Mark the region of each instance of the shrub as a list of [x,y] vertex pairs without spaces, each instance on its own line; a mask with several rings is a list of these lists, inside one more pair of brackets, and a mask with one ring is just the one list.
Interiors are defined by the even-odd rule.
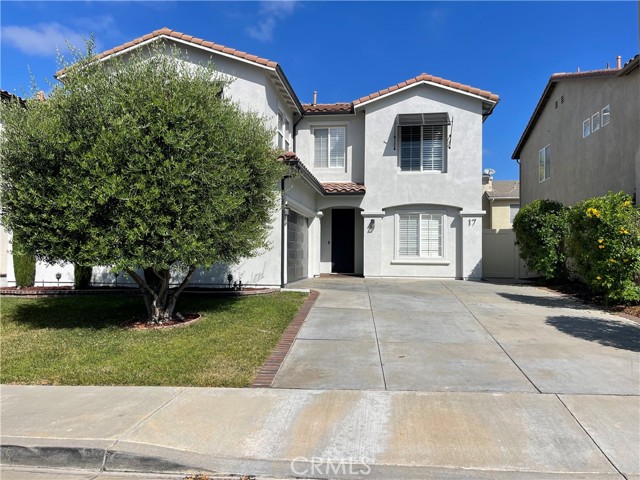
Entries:
[[21,244],[20,240],[14,235],[12,242],[12,249],[14,274],[17,287],[32,287],[35,283],[36,257],[32,252],[25,251]]
[[516,243],[519,247],[521,256],[530,270],[538,272],[542,277],[548,280],[563,280],[567,278],[567,274],[565,245],[567,209],[560,203],[552,200],[537,200],[522,207],[516,215],[513,223],[513,227],[516,238]]
[[74,285],[76,289],[87,289],[90,285],[92,273],[92,266],[85,266],[74,264]]
[[567,241],[569,255],[575,260],[576,268],[584,281],[594,292],[603,294],[609,300],[620,302],[640,301],[640,286],[637,281],[640,270],[640,209],[634,207],[630,196],[623,192],[610,193],[605,196],[587,199],[572,207],[568,216],[569,234]]

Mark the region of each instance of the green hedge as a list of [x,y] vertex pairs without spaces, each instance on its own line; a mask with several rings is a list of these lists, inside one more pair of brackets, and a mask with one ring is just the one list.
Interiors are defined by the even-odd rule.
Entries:
[[516,243],[519,247],[521,256],[530,270],[538,272],[542,277],[548,280],[565,280],[568,276],[566,261],[565,239],[567,228],[567,210],[561,203],[550,200],[537,200],[522,207],[516,215],[513,223],[513,227],[516,238]]
[[14,274],[17,287],[29,287],[34,286],[35,281],[36,259],[35,254],[29,252],[25,252],[22,248],[19,239],[18,240],[14,234],[12,241],[12,250]]
[[640,210],[633,206],[631,197],[622,191],[584,200],[572,207],[568,216],[569,230],[567,245],[569,254],[575,261],[577,271],[586,284],[595,292],[602,294],[609,300],[620,302],[640,301],[640,286],[637,281],[640,270]]

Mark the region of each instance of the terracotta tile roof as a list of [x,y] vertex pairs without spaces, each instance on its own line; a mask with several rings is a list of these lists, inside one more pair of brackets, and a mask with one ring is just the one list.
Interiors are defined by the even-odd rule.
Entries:
[[555,73],[551,75],[546,86],[514,151],[512,155],[512,159],[519,159],[522,150],[528,138],[547,103],[551,97],[556,85],[559,81],[571,79],[579,79],[605,77],[623,75],[637,67],[638,61],[640,56],[636,55],[621,68],[616,68],[602,69],[578,72],[571,72]]
[[352,101],[354,106],[380,97],[405,88],[417,83],[424,82],[429,82],[448,87],[485,98],[493,102],[499,102],[499,96],[490,92],[448,80],[423,73],[421,75],[407,80],[395,85]]
[[292,151],[287,151],[280,155],[277,160],[282,162],[289,166],[297,168],[302,175],[317,191],[323,195],[346,195],[363,194],[367,191],[364,185],[351,182],[319,182],[315,176],[311,172],[298,157],[296,153]]
[[351,182],[322,182],[321,184],[326,194],[363,194],[367,191],[364,185]]
[[97,55],[97,60],[119,52],[160,36],[167,36],[182,40],[196,45],[200,45],[208,48],[268,67],[275,68],[279,65],[277,63],[264,58],[218,44],[195,37],[164,27],[150,33],[103,52]]
[[322,113],[353,113],[353,105],[350,103],[335,103],[331,104],[302,104],[305,114]]
[[577,78],[584,78],[616,75],[620,69],[614,68],[609,69],[603,69],[587,71],[575,72],[565,72],[555,73],[551,75],[550,80],[557,80]]
[[489,198],[519,198],[519,181],[515,180],[493,180],[492,183],[492,189],[485,192]]

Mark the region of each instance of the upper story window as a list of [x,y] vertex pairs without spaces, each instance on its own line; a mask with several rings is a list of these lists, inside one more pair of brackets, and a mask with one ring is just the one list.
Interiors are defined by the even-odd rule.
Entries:
[[608,104],[607,106],[603,108],[601,112],[602,116],[602,126],[607,126],[610,122],[610,107]]
[[402,114],[398,116],[399,138],[400,136],[399,161],[400,170],[404,172],[446,172],[446,128],[449,123],[448,114],[443,113],[435,114]]
[[600,112],[596,112],[596,113],[592,115],[591,124],[591,129],[592,133],[597,131],[600,127]]
[[595,113],[590,117],[583,121],[583,138],[585,138],[599,130],[600,128],[605,126],[610,123],[610,105],[605,106],[602,110]]
[[283,112],[279,110],[278,113],[277,141],[279,145],[277,145],[279,149],[287,149],[285,145],[286,136],[285,127],[285,118]]
[[317,168],[345,168],[346,150],[346,127],[329,127],[325,128],[313,128],[314,142],[314,166]]
[[551,160],[550,149],[550,145],[548,145],[539,151],[539,182],[542,182],[550,178],[550,164]]
[[287,151],[291,150],[290,145],[291,131],[290,127],[290,123],[288,119],[285,119],[284,132],[284,147],[286,151]]

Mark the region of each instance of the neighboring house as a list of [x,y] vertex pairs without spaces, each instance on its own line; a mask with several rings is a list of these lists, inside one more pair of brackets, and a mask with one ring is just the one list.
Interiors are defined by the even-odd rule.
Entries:
[[483,173],[483,185],[482,208],[486,212],[483,218],[483,229],[492,229],[496,230],[511,229],[513,224],[513,220],[519,209],[519,181],[515,180],[493,180],[491,174]]
[[568,206],[590,197],[603,195],[610,191],[624,191],[637,197],[640,186],[640,83],[639,56],[637,55],[622,67],[619,56],[616,68],[570,73],[557,73],[552,75],[514,152],[512,158],[520,161],[521,204],[525,205],[536,199],[554,199]]
[[[118,55],[157,39],[164,39],[188,50],[190,62],[205,62],[212,58],[218,70],[234,79],[224,93],[244,107],[257,112],[269,119],[275,132],[274,145],[288,152],[280,158],[291,166],[291,175],[282,180],[282,211],[274,212],[269,248],[256,257],[231,266],[222,265],[195,273],[193,283],[224,284],[228,273],[245,284],[262,285],[280,285],[325,273],[359,274],[368,277],[421,277],[479,279],[482,275],[482,203],[481,198],[482,132],[483,122],[492,112],[499,100],[498,96],[483,90],[424,74],[350,102],[329,104],[301,104],[280,66],[275,62],[164,28],[102,53],[101,58]],[[94,282],[113,283],[113,277],[104,269],[94,269]]]

